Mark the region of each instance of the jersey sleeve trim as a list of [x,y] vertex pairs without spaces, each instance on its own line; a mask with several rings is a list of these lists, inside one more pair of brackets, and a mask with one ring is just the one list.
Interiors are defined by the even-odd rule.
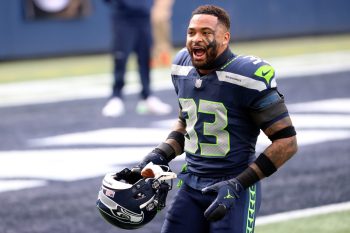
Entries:
[[[256,80],[252,78],[248,77],[242,75],[224,71],[216,71],[219,81],[222,81],[230,83],[247,88],[252,89],[259,91],[262,91],[268,88],[268,87],[264,81]],[[271,83],[271,87],[275,87],[277,83],[273,82]]]
[[171,75],[187,76],[194,67],[192,66],[187,66],[175,65],[174,63],[171,67]]

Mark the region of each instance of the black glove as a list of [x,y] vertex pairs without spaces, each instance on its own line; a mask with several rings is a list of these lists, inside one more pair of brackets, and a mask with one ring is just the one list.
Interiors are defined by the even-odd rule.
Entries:
[[126,182],[130,184],[134,184],[142,178],[141,174],[136,172],[132,172],[130,169],[126,168],[121,171],[117,173],[116,172],[116,177],[115,179],[119,181],[121,180],[125,180]]
[[217,221],[223,218],[228,210],[235,204],[235,200],[239,198],[239,193],[243,190],[243,186],[239,182],[237,179],[234,178],[226,181],[222,181],[202,189],[202,193],[204,194],[216,192],[217,196],[213,203],[205,210],[204,216],[210,221]]
[[138,173],[141,174],[141,170],[150,162],[151,162],[156,165],[162,165],[168,167],[169,167],[168,162],[169,162],[162,153],[165,153],[160,150],[161,149],[156,148],[146,156],[144,158],[136,167],[132,168],[132,172]]

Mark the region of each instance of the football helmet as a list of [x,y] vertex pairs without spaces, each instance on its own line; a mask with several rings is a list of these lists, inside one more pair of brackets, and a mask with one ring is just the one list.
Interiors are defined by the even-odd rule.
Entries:
[[101,188],[98,194],[98,199],[96,204],[97,208],[104,219],[111,224],[122,229],[136,229],[142,227],[153,219],[159,210],[164,209],[168,192],[172,187],[172,179],[176,178],[176,174],[170,171],[168,167],[166,172],[158,165],[154,165],[150,163],[143,169],[141,174],[150,174],[154,177],[143,177],[134,183],[126,182],[127,179],[121,178],[120,174],[125,177],[125,174],[129,174],[132,172],[127,168],[118,173],[110,173],[106,174],[103,180]]

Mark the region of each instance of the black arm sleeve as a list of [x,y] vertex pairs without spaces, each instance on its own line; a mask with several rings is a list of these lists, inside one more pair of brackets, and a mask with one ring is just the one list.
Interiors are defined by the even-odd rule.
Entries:
[[250,111],[250,114],[254,122],[262,129],[266,128],[273,123],[280,119],[289,115],[287,108],[285,104],[283,96],[275,89],[270,89],[269,91],[256,100],[254,102]]

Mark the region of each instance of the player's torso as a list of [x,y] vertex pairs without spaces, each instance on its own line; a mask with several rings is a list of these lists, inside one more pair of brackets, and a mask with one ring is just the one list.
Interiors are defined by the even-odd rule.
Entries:
[[239,172],[245,168],[253,157],[255,153],[255,144],[260,130],[252,121],[248,114],[246,106],[252,93],[258,90],[245,87],[244,82],[250,82],[250,80],[239,75],[240,69],[242,69],[239,56],[232,58],[225,67],[209,74],[201,77],[191,63],[189,57],[185,55],[183,60],[177,64],[174,64],[172,70],[173,80],[182,110],[182,115],[186,120],[187,128],[187,134],[185,146],[185,150],[187,155],[188,169],[196,173],[209,175],[217,174],[219,170],[222,174],[231,174]]

